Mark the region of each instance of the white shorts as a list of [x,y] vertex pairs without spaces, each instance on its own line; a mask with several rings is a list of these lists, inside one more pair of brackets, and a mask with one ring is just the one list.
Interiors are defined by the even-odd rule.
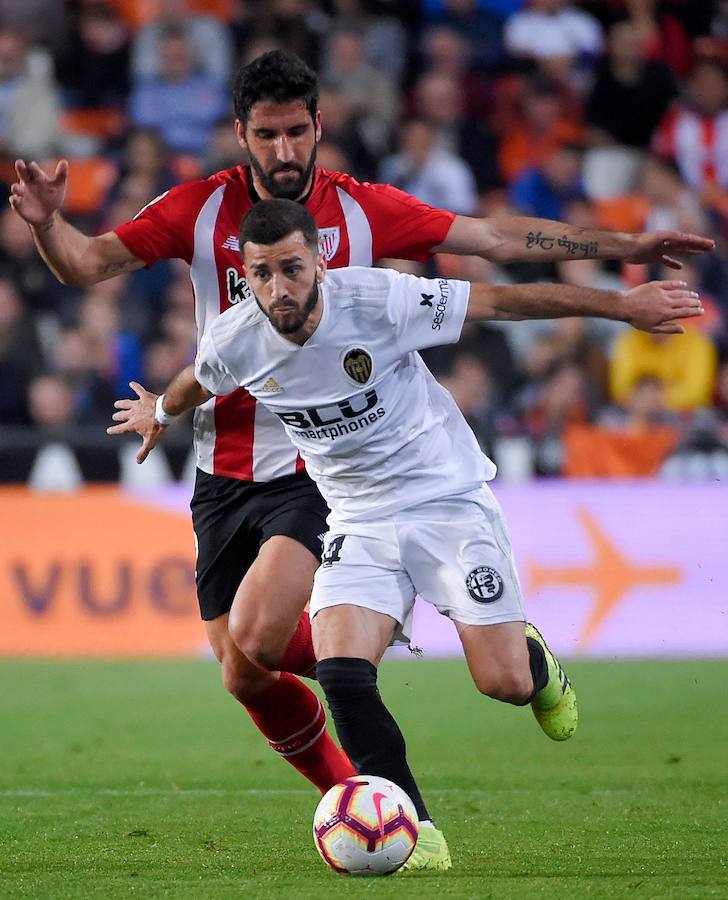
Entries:
[[324,608],[346,604],[362,607],[391,616],[400,624],[394,641],[408,643],[411,636],[412,612],[416,594],[435,606],[440,613],[463,625],[484,625],[525,620],[521,588],[513,561],[511,546],[500,507],[487,486],[456,497],[426,502],[386,518],[332,529],[325,537],[322,564],[316,572],[310,606],[311,617]]

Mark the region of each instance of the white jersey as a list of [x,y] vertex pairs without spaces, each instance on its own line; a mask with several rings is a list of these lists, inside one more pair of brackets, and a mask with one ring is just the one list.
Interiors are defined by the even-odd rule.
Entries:
[[440,279],[429,280],[389,270],[352,267],[328,272],[322,287],[322,315],[316,330],[302,347],[281,336],[255,304],[240,304],[218,317],[202,340],[196,363],[196,379],[215,395],[224,395],[241,386],[280,419],[331,509],[330,527],[387,515],[429,500],[471,491],[495,475],[495,465],[481,451],[475,437],[449,393],[437,383],[416,351],[459,340],[469,299],[469,282]]

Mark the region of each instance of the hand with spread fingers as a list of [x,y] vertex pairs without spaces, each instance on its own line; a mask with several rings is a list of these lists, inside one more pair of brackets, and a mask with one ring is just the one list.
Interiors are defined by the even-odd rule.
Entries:
[[698,293],[688,290],[686,282],[680,281],[652,281],[638,286],[624,293],[625,312],[624,319],[636,329],[658,334],[678,334],[684,332],[684,327],[676,320],[692,318],[703,315],[704,310]]
[[67,160],[59,161],[53,175],[49,175],[35,162],[26,163],[18,159],[15,163],[15,170],[18,180],[11,185],[9,201],[14,210],[27,222],[32,226],[38,227],[49,221],[55,212],[61,209],[65,196],[69,169]]
[[130,386],[137,395],[137,399],[124,399],[115,401],[114,407],[119,410],[112,415],[112,419],[120,424],[107,428],[107,433],[111,435],[121,435],[129,433],[138,433],[144,441],[136,458],[137,463],[141,464],[160,440],[166,430],[166,426],[161,425],[155,418],[155,406],[157,399],[157,395],[147,391],[141,384],[131,381]]
[[654,232],[634,235],[636,247],[636,252],[625,260],[630,263],[645,264],[660,263],[670,268],[677,269],[682,268],[682,264],[676,256],[695,256],[715,249],[715,240],[692,234],[667,231]]

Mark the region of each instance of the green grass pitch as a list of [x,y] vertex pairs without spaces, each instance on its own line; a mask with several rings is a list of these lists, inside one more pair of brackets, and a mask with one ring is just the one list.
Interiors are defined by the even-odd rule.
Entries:
[[568,667],[579,695],[581,723],[574,740],[559,746],[541,734],[529,710],[511,708],[477,696],[460,661],[413,661],[384,663],[381,688],[408,737],[410,760],[435,817],[448,836],[454,863],[452,872],[351,880],[328,871],[313,849],[309,828],[318,794],[268,750],[234,702],[219,688],[217,667],[212,662],[0,662],[0,897],[67,898],[349,898],[407,897],[434,898],[728,897],[728,661],[634,662],[576,662]]

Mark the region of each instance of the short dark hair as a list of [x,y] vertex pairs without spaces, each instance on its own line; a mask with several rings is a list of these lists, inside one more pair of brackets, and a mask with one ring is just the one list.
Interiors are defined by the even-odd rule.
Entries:
[[250,63],[239,68],[233,80],[232,93],[235,116],[245,125],[251,109],[254,104],[262,100],[284,103],[294,100],[303,100],[314,120],[318,109],[319,93],[318,76],[298,55],[282,50],[274,50],[265,53],[255,59]]
[[267,245],[273,244],[298,231],[302,232],[305,242],[314,252],[318,252],[318,228],[311,214],[303,205],[292,200],[276,198],[255,203],[243,218],[241,223],[239,241],[241,253],[246,242]]

